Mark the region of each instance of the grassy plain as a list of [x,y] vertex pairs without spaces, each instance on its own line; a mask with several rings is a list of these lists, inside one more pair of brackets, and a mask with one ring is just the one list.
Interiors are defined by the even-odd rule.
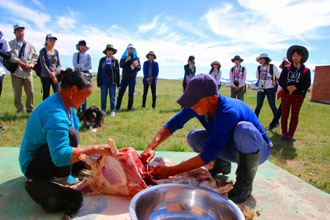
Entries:
[[[308,94],[303,105],[301,111],[299,124],[295,136],[296,141],[291,143],[280,141],[281,131],[279,127],[268,133],[274,145],[271,155],[270,161],[279,166],[330,194],[330,106],[324,104],[314,103],[310,101],[310,94]],[[151,91],[149,91],[146,109],[141,109],[143,87],[141,78],[138,78],[135,93],[135,98],[132,112],[126,112],[127,100],[127,90],[124,97],[121,111],[117,112],[115,117],[106,116],[103,128],[94,133],[89,130],[80,130],[81,142],[83,146],[94,144],[107,143],[108,137],[112,137],[116,141],[116,145],[120,148],[131,146],[138,150],[143,150],[161,127],[165,123],[175,114],[180,111],[180,106],[176,103],[176,99],[182,94],[182,82],[174,80],[165,80],[159,79],[157,87],[157,109],[151,109]],[[5,130],[0,131],[0,146],[19,147],[24,133],[25,125],[29,116],[28,114],[17,114],[14,105],[14,99],[10,76],[8,75],[4,78],[2,94],[0,101],[0,123],[5,126]],[[186,136],[191,129],[198,128],[202,128],[197,119],[193,119],[187,123],[184,129],[179,130],[167,141],[157,148],[158,150],[169,151],[191,151],[186,142]],[[272,114],[266,100],[259,117],[261,123],[265,128],[269,124],[272,118]],[[88,106],[95,105],[100,107],[100,89],[96,87],[96,77],[93,78],[94,84],[93,93],[88,100]],[[37,106],[42,100],[41,85],[39,77],[34,77],[34,105]],[[256,105],[256,91],[249,89],[245,95],[245,101],[253,110]],[[230,96],[230,87],[222,87],[220,91],[224,96]],[[23,91],[22,103],[25,104],[25,95]]]

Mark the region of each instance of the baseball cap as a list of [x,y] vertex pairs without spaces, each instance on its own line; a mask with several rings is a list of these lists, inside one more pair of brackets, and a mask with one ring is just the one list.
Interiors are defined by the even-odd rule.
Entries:
[[129,43],[127,47],[128,48],[134,48],[136,47],[132,44],[134,43]]
[[46,35],[46,40],[49,39],[53,39],[57,40],[57,38],[54,34],[50,33]]
[[209,74],[200,74],[191,78],[188,83],[183,95],[177,100],[177,103],[186,108],[189,108],[193,106],[199,102],[202,98],[218,94],[218,84],[216,80]]
[[21,25],[17,24],[15,24],[14,27],[14,31],[17,29],[21,28],[25,29],[25,27]]

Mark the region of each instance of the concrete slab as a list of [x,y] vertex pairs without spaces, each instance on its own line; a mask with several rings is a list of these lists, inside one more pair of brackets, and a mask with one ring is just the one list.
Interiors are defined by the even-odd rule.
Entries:
[[[269,162],[265,162],[259,169],[255,181],[253,195],[244,203],[251,208],[260,211],[260,215],[254,219],[266,220],[271,219],[329,219],[330,213],[330,195],[316,188]],[[61,219],[62,215],[61,213],[50,214],[43,211],[40,206],[33,202],[24,189],[24,185],[26,178],[21,174],[18,163],[19,148],[1,147],[0,152],[0,219]],[[84,198],[84,205],[76,217],[76,219],[130,219],[128,213],[128,207],[130,199],[126,197],[98,195]],[[177,163],[196,155],[190,152],[157,152],[156,156],[162,156],[170,158]],[[234,180],[235,176],[236,165],[234,163],[232,171],[228,178]]]

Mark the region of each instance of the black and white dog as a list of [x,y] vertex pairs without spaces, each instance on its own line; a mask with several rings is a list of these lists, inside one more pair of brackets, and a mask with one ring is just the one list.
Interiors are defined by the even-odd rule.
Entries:
[[100,128],[103,126],[104,118],[104,116],[98,107],[94,106],[92,106],[83,111],[84,112],[79,112],[77,113],[79,120],[83,122],[83,126],[90,129],[91,130],[95,129]]

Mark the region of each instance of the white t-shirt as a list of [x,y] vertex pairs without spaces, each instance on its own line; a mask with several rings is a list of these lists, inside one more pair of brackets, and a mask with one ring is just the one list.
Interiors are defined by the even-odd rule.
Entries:
[[[3,52],[8,52],[9,50],[9,46],[7,41],[5,37],[2,36],[0,40],[0,51]],[[2,77],[2,75],[6,74],[6,71],[4,70],[3,63],[3,59],[4,58],[0,57],[0,77]]]
[[259,78],[259,90],[273,88],[273,81],[275,81],[275,78],[279,79],[279,72],[276,66],[274,64],[273,67],[273,76],[271,75],[270,70],[270,65],[266,65],[268,66],[261,66],[260,71],[260,79],[259,76],[258,68],[257,67],[256,76],[258,80]]

